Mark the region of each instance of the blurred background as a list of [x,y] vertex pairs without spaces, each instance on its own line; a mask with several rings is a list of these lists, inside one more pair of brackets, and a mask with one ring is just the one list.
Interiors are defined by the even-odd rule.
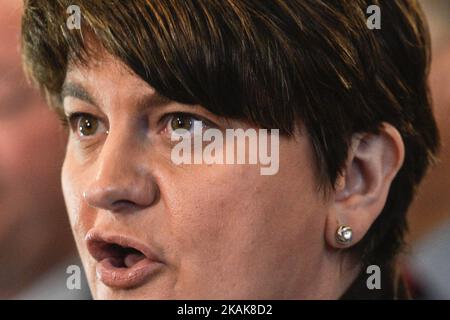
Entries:
[[410,275],[410,282],[417,295],[425,298],[450,299],[450,0],[421,0],[420,2],[427,18],[430,28],[432,44],[432,59],[429,82],[433,101],[434,114],[440,131],[442,147],[440,155],[440,161],[428,174],[420,186],[414,202],[409,212],[409,218],[410,232],[407,240],[410,245],[409,250],[410,257],[405,262],[405,267]]
[[[20,31],[21,0],[0,0],[0,299],[90,299],[89,291],[76,252],[67,220],[60,187],[59,175],[64,153],[65,138],[57,118],[47,107],[37,92],[28,85],[21,68],[19,43]],[[410,231],[407,240],[408,246],[401,264],[415,296],[424,299],[450,299],[450,0],[422,0],[421,3],[429,22],[432,38],[432,59],[430,83],[435,115],[441,133],[442,147],[439,164],[432,168],[420,187],[415,200],[409,212]],[[68,278],[72,275],[68,270],[68,266],[80,266],[80,283],[75,282],[75,286],[68,285]]]
[[89,297],[89,289],[80,271],[79,278],[68,284],[68,277],[74,273],[73,268],[68,270],[68,266],[78,266],[78,270],[82,270],[75,248],[67,218],[60,183],[60,169],[64,155],[65,137],[57,118],[48,108],[36,90],[30,88],[22,72],[19,45],[20,36],[21,0],[0,0],[0,299],[83,299]]

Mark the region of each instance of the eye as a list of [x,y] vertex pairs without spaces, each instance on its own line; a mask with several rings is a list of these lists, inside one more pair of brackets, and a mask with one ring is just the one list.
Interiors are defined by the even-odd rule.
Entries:
[[170,131],[174,131],[178,129],[184,129],[188,131],[190,131],[193,127],[194,121],[198,120],[196,119],[191,116],[184,114],[175,114],[170,118]]
[[75,113],[68,116],[68,120],[70,124],[72,129],[75,133],[81,137],[86,137],[93,136],[100,131],[105,131],[104,126],[100,120],[96,117],[92,115],[84,113]]
[[213,126],[209,121],[188,113],[173,113],[175,114],[170,114],[166,116],[164,121],[165,125],[164,131],[169,135],[176,134],[176,130],[185,130],[193,134],[197,124],[202,130],[209,127]]
[[91,116],[87,115],[82,115],[81,117],[80,115],[78,122],[77,127],[81,136],[87,136],[94,135],[96,132],[98,128],[98,120],[95,118]]

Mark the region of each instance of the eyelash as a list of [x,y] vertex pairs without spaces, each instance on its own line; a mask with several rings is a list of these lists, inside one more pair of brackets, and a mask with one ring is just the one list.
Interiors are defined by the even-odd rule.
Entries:
[[180,117],[191,118],[195,120],[193,121],[201,121],[205,128],[219,128],[216,124],[209,120],[205,118],[195,114],[187,112],[172,112],[174,113],[169,113],[164,115],[158,122],[159,126],[163,126],[163,128],[166,128],[168,124],[170,119],[172,119],[176,117]]
[[99,121],[101,120],[97,117],[91,114],[83,112],[75,112],[67,114],[63,120],[63,125],[70,128],[73,131],[77,130],[76,129],[76,127],[75,127],[77,123],[79,118],[83,116],[87,117],[91,117]]
[[69,126],[69,117],[71,116],[70,114],[68,115],[62,114],[58,112],[58,114],[57,115],[61,125],[65,128],[68,128]]
[[[163,115],[158,122],[158,126],[161,127],[165,130],[169,121],[173,117],[178,117],[182,116],[183,117],[195,119],[197,121],[201,121],[203,125],[207,128],[218,128],[218,125],[211,121],[205,118],[195,114],[187,112],[174,112]],[[71,129],[72,131],[76,131],[76,124],[78,119],[82,116],[89,116],[99,120],[98,117],[88,113],[82,112],[74,112],[66,115],[60,116],[60,121],[63,127]]]
[[69,125],[73,123],[75,119],[81,116],[86,115],[88,114],[86,113],[76,112],[68,114],[65,118],[65,121],[66,125]]

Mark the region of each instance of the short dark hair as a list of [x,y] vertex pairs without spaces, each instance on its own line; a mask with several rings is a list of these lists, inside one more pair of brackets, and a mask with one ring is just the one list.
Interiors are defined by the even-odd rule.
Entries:
[[[424,17],[416,1],[402,0],[393,1],[361,0],[341,1],[309,0],[269,1],[235,0],[160,0],[110,1],[58,0],[52,1],[26,0],[22,26],[24,63],[27,71],[56,107],[61,105],[60,95],[69,62],[84,63],[94,54],[85,43],[88,34],[110,53],[122,61],[135,73],[165,97],[185,104],[198,104],[218,115],[246,120],[260,127],[277,128],[286,136],[291,136],[296,127],[305,128],[311,141],[317,162],[318,186],[332,189],[345,163],[352,134],[359,132],[377,133],[383,122],[391,123],[401,133],[405,146],[405,162],[392,183],[385,207],[364,238],[354,248],[365,264],[391,262],[403,243],[406,226],[406,213],[417,187],[438,149],[438,133],[431,110],[427,83],[430,55],[429,35]],[[82,14],[81,31],[66,28],[67,7],[73,4],[79,5]],[[381,29],[368,29],[366,9],[373,4],[378,5],[381,13]]]

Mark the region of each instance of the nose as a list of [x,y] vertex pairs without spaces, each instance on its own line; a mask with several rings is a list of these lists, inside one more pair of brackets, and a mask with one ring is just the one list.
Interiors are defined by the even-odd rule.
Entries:
[[159,195],[159,189],[156,181],[151,171],[150,160],[145,161],[141,154],[143,148],[133,147],[133,145],[119,137],[114,141],[114,137],[110,135],[105,143],[96,161],[96,171],[91,182],[87,186],[83,194],[84,198],[88,205],[95,208],[107,210],[112,212],[137,211],[153,205],[156,201]]

